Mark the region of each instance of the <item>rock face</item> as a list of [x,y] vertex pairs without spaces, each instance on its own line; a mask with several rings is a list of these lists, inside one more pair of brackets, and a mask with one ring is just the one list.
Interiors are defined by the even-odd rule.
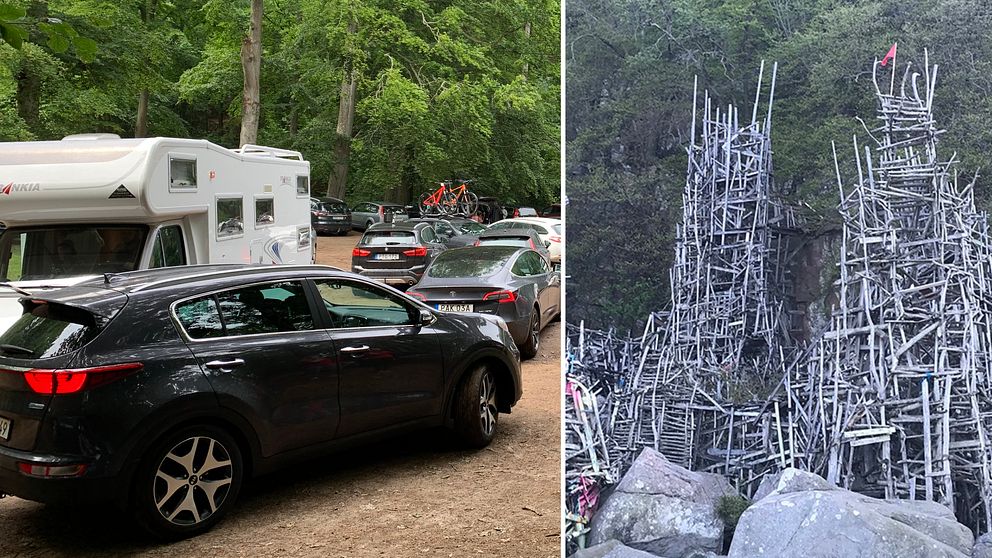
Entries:
[[992,558],[992,533],[987,533],[980,536],[976,541],[971,554],[972,558]]
[[972,553],[973,535],[969,529],[958,523],[949,509],[935,502],[875,499],[833,486],[818,476],[794,469],[786,469],[774,477],[765,480],[759,487],[754,504],[746,510],[739,521],[729,553],[730,558],[762,556],[817,558],[823,557],[878,558],[939,557],[967,558]]
[[591,546],[614,539],[634,548],[662,557],[682,557],[721,551],[724,525],[714,511],[720,496],[736,494],[724,477],[715,474],[692,472],[667,460],[663,455],[646,447],[592,519],[589,539]]

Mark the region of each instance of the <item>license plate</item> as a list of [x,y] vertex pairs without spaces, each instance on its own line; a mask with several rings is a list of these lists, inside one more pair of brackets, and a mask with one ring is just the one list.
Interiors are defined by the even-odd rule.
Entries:
[[0,439],[9,440],[11,425],[11,421],[4,418],[0,418]]
[[335,220],[345,220],[345,217],[343,216],[332,216],[332,219]]
[[438,304],[438,310],[448,312],[473,312],[473,304]]
[[381,253],[375,255],[375,260],[399,260],[399,253]]

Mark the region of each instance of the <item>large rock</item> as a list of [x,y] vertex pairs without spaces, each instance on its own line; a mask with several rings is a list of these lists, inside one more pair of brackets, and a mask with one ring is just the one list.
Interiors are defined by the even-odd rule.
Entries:
[[655,555],[629,547],[615,540],[610,540],[595,546],[579,550],[570,556],[570,558],[657,558]]
[[729,553],[730,558],[762,556],[816,558],[824,557],[876,558],[941,557],[966,558],[972,552],[973,536],[969,529],[958,523],[949,509],[935,502],[875,499],[833,486],[815,475],[793,469],[787,469],[774,478],[766,479],[759,488],[755,501],[740,518]]
[[992,558],[992,533],[987,533],[980,536],[976,541],[971,554],[972,558]]
[[714,511],[720,496],[735,494],[724,477],[714,474],[693,472],[670,462],[661,454],[646,447],[592,519],[589,540],[592,545],[615,539],[631,547],[664,557],[683,557],[722,550],[724,524]]

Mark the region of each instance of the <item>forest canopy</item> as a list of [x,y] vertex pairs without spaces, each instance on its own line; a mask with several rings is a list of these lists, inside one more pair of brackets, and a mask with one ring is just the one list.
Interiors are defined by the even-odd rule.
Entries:
[[[522,204],[543,204],[558,199],[560,179],[560,8],[557,0],[263,0],[261,26],[260,112],[256,143],[301,151],[311,163],[312,192],[342,195],[352,202],[374,198],[405,202],[444,179],[473,179],[476,191]],[[251,0],[0,0],[0,141],[51,140],[77,133],[110,132],[124,137],[159,136],[204,138],[227,147],[238,147],[243,105],[242,43],[249,31]],[[347,165],[346,184],[333,185],[332,175],[343,157]]]
[[[638,328],[650,311],[664,310],[669,298],[668,270],[672,263],[675,225],[681,217],[681,193],[684,184],[694,76],[721,103],[751,107],[761,61],[779,62],[772,131],[774,178],[778,190],[805,213],[810,234],[839,227],[837,188],[830,143],[837,142],[842,172],[851,177],[851,136],[868,137],[857,116],[871,124],[875,100],[871,77],[873,60],[882,58],[895,42],[900,75],[907,60],[920,69],[926,47],[932,63],[939,64],[934,116],[947,133],[941,136],[939,157],[947,160],[956,152],[964,182],[988,166],[992,135],[992,12],[983,0],[608,0],[572,0],[566,13],[566,187],[568,198],[568,268],[595,272],[570,273],[568,288],[569,321],[585,320],[590,327]],[[975,193],[983,210],[992,207],[989,178],[979,175]]]

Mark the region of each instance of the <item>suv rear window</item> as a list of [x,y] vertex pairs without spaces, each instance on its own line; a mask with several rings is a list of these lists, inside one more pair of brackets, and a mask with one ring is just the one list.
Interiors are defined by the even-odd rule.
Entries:
[[417,244],[416,240],[415,233],[411,231],[374,231],[372,232],[367,232],[363,237],[360,244],[372,246],[380,246],[406,244]]
[[438,256],[428,270],[427,274],[432,277],[442,278],[481,277],[492,275],[507,265],[508,260],[512,257],[515,251],[503,249],[488,249],[480,247],[466,250],[459,250],[443,252]]
[[60,356],[71,353],[81,348],[94,338],[98,331],[92,316],[86,311],[58,304],[41,303],[37,305],[18,319],[9,329],[0,336],[0,350],[5,355],[17,358],[38,359]]
[[348,208],[344,203],[336,202],[324,202],[322,205],[323,210],[333,213],[348,213]]

